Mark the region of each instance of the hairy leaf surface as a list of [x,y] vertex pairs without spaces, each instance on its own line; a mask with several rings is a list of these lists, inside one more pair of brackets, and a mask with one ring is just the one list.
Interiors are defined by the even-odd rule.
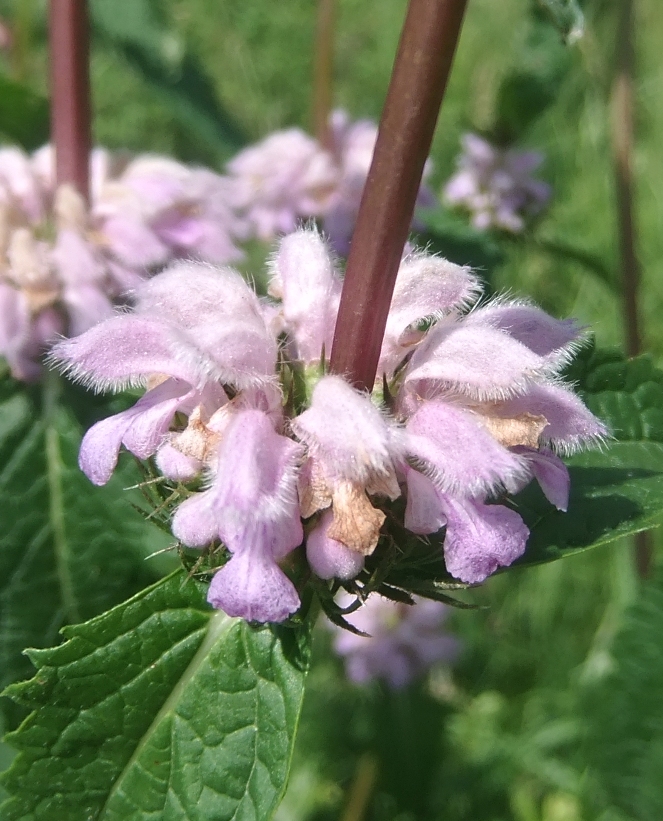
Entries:
[[29,652],[39,671],[33,680],[10,687],[9,694],[34,713],[8,739],[21,752],[4,780],[11,797],[2,808],[5,821],[92,821],[203,821],[229,819],[269,819],[285,788],[308,662],[308,631],[274,627],[256,628],[210,609],[205,600],[205,587],[179,571],[125,603],[86,623],[65,628],[66,643],[55,648]]

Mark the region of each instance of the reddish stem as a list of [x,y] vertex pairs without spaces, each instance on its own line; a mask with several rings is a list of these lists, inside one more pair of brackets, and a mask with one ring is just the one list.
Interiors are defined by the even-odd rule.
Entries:
[[410,0],[384,108],[373,158],[363,195],[349,255],[330,362],[332,371],[344,375],[358,388],[371,390],[374,384],[378,361],[396,276],[411,222],[425,162],[427,158],[459,35],[467,0]]
[[89,26],[87,0],[50,0],[49,17],[51,112],[52,141],[55,151],[56,173],[57,184],[69,183],[74,185],[81,194],[87,197],[89,186],[89,158],[91,142],[91,124],[89,62]]

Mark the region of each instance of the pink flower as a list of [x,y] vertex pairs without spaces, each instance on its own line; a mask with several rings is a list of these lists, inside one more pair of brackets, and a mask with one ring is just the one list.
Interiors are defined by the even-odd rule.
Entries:
[[15,378],[26,381],[33,381],[39,378],[42,370],[37,360],[44,351],[62,333],[63,323],[61,315],[51,307],[46,307],[33,316],[27,295],[19,290],[0,280],[0,352],[6,359]]
[[362,553],[331,537],[328,532],[334,523],[333,512],[329,509],[324,511],[318,523],[308,534],[306,545],[307,559],[310,566],[317,576],[323,579],[330,579],[335,578],[347,580],[355,578],[363,568],[365,557]]
[[32,169],[30,157],[17,147],[5,147],[0,150],[0,205],[7,210],[12,210],[15,217],[23,218],[27,224],[37,225],[44,219],[46,210],[45,191],[39,179]]
[[414,533],[431,534],[445,526],[444,553],[447,570],[455,577],[471,584],[482,582],[500,567],[508,566],[520,556],[524,551],[529,532],[521,518],[514,510],[498,504],[485,504],[481,498],[445,493],[432,481],[416,470],[408,470],[408,502],[405,515],[405,526]]
[[17,148],[0,149],[0,255],[7,260],[0,274],[5,310],[0,316],[0,352],[6,356],[16,378],[35,379],[40,375],[39,359],[59,332],[75,336],[112,315],[114,305],[126,301],[127,292],[136,288],[146,275],[175,257],[194,256],[220,263],[242,256],[234,242],[246,229],[230,209],[228,180],[205,169],[191,169],[166,158],[140,157],[127,165],[127,158],[98,148],[90,156],[91,207],[67,184],[56,189],[52,148],[46,145],[30,158]]
[[[31,224],[31,217],[39,214],[35,207],[32,214],[20,210],[18,201],[8,197],[5,203],[0,205],[0,254],[5,261],[0,270],[0,285],[5,292],[4,305],[14,304],[15,315],[0,315],[0,353],[6,355],[15,377],[30,380],[38,378],[41,372],[39,359],[50,342],[62,331],[77,333],[112,313],[112,304],[108,295],[110,277],[100,254],[86,238],[85,209],[83,201],[72,188],[63,185],[57,192],[53,206],[47,210],[44,202],[41,216],[45,223]],[[54,228],[56,233],[54,242],[39,237]],[[34,179],[33,193],[39,189]]]
[[98,228],[108,245],[121,262],[130,266],[161,265],[172,258],[194,256],[210,262],[223,263],[241,258],[242,254],[235,244],[237,238],[242,238],[246,232],[244,224],[234,213],[231,206],[231,184],[229,180],[204,168],[191,168],[166,157],[143,155],[132,161],[117,179],[102,186],[93,209]]
[[324,240],[314,230],[300,230],[283,237],[270,263],[271,277],[269,287],[269,294],[281,300],[281,312],[284,324],[292,336],[294,343],[293,357],[308,363],[318,362],[324,352],[330,355],[341,290],[341,280]]
[[[296,468],[302,448],[274,430],[281,421],[280,395],[275,380],[277,345],[265,322],[259,300],[235,271],[182,262],[137,289],[135,313],[113,316],[76,338],[58,343],[51,357],[75,377],[99,388],[117,388],[147,382],[153,385],[133,407],[94,425],[84,437],[79,458],[80,466],[92,481],[102,485],[111,477],[121,446],[143,459],[156,454],[157,462],[171,477],[189,479],[205,470],[211,478],[211,487],[181,504],[172,523],[175,535],[190,546],[202,546],[220,537],[233,557],[217,574],[210,590],[210,601],[230,614],[261,621],[281,621],[300,606],[297,592],[276,563],[301,542],[303,536],[296,490]],[[176,413],[189,417],[183,429],[174,424]],[[228,392],[237,394],[230,402]]]
[[331,156],[300,129],[294,128],[271,134],[262,141],[241,151],[227,166],[233,185],[233,205],[245,218],[258,238],[268,240],[277,235],[294,231],[299,220],[322,215],[337,184],[338,172]]
[[[282,239],[270,263],[272,303],[260,299],[235,270],[192,262],[176,264],[135,289],[133,313],[116,314],[76,338],[59,343],[52,357],[75,377],[101,390],[145,383],[149,389],[132,408],[98,423],[86,434],[80,453],[81,468],[99,485],[109,480],[122,446],[140,458],[155,457],[158,468],[174,482],[197,480],[175,512],[172,532],[186,545],[200,548],[220,540],[231,556],[211,582],[208,601],[230,614],[258,621],[282,621],[299,608],[300,596],[282,566],[284,558],[305,541],[308,564],[317,577],[360,585],[366,556],[379,566],[382,545],[404,534],[440,534],[448,572],[466,583],[477,583],[524,553],[528,529],[504,497],[536,479],[551,502],[561,510],[568,506],[569,475],[559,455],[599,441],[607,431],[562,381],[559,373],[580,343],[581,329],[571,321],[558,321],[526,302],[500,300],[476,307],[481,290],[471,271],[420,251],[408,255],[401,264],[380,359],[379,389],[386,383],[384,402],[352,388],[341,376],[326,374],[320,359],[332,341],[341,284],[331,253],[315,230],[300,230]],[[277,337],[287,341],[279,352]]]
[[246,410],[236,414],[225,431],[219,450],[215,477],[210,489],[181,504],[173,520],[173,533],[185,543],[196,546],[218,536],[233,556],[214,576],[208,594],[209,603],[230,615],[258,621],[282,621],[298,609],[300,602],[296,589],[277,563],[302,542],[303,536],[296,490],[296,465],[302,451],[293,441],[276,433],[268,416],[259,410]]
[[[60,343],[53,349],[52,360],[63,364],[74,378],[101,389],[118,388],[159,380],[131,409],[99,422],[88,431],[81,447],[80,466],[97,485],[107,482],[115,467],[121,444],[141,459],[151,456],[163,445],[178,448],[184,456],[203,462],[208,441],[214,439],[214,432],[204,425],[229,401],[223,385],[239,389],[268,384],[272,380],[276,361],[276,343],[265,325],[258,300],[238,274],[230,269],[213,270],[199,263],[181,263],[145,284],[136,293],[137,308],[134,314],[117,315],[99,324],[83,335]],[[166,436],[176,411],[191,415],[197,409],[200,436],[197,441],[193,430],[176,438]],[[174,471],[182,471],[182,459]]]
[[300,497],[304,519],[331,506],[333,520],[325,529],[325,538],[335,540],[363,556],[369,555],[375,550],[385,515],[372,504],[368,494],[377,494],[395,500],[400,494],[394,463],[400,454],[398,431],[392,423],[379,412],[368,395],[357,392],[338,376],[323,376],[314,388],[309,409],[290,421],[292,432],[306,445],[308,461],[300,477]]
[[448,204],[465,208],[471,213],[473,226],[483,230],[494,227],[517,233],[524,229],[526,217],[539,213],[551,197],[551,188],[531,175],[543,163],[543,155],[537,152],[520,152],[497,148],[475,134],[465,134],[462,139],[463,152],[457,162],[458,170],[444,186],[443,197]]
[[519,303],[496,303],[462,316],[446,317],[430,330],[409,360],[396,401],[406,425],[406,450],[410,464],[423,474],[407,469],[408,499],[404,525],[415,533],[432,533],[446,525],[444,548],[448,571],[467,583],[481,582],[498,567],[510,564],[524,551],[528,533],[516,513],[503,506],[484,503],[504,491],[516,492],[535,476],[552,503],[565,510],[568,499],[568,474],[564,465],[548,448],[569,452],[605,437],[606,429],[559,380],[558,373],[577,343],[579,330],[568,322],[556,322],[537,308]]
[[[263,240],[294,231],[300,222],[315,218],[319,219],[333,249],[342,256],[347,256],[361,198],[371,162],[377,135],[377,125],[369,120],[360,120],[352,123],[344,111],[334,111],[330,119],[331,145],[324,146],[298,128],[274,132],[260,142],[241,151],[228,165],[228,172],[233,182],[233,204],[250,225],[252,234]],[[436,200],[425,181],[432,168],[427,164],[417,206],[431,206]]]
[[419,327],[425,320],[438,320],[445,316],[458,313],[475,302],[481,291],[478,280],[467,267],[457,265],[439,257],[416,251],[406,256],[400,266],[388,317],[377,374],[392,374],[401,362],[426,335]]

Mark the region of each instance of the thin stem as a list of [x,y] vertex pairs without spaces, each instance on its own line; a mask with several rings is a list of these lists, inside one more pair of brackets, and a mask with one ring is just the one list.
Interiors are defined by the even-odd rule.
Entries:
[[73,572],[73,557],[68,535],[65,513],[65,468],[62,456],[61,437],[56,424],[58,402],[62,388],[61,376],[52,371],[48,371],[44,379],[43,394],[45,417],[45,450],[49,499],[49,519],[52,535],[57,577],[62,604],[62,608],[66,622],[75,623],[81,621]]
[[334,38],[335,32],[336,0],[318,0],[317,25],[316,29],[314,75],[313,104],[314,133],[320,144],[326,147],[330,147],[331,139],[329,121],[333,100]]
[[365,818],[369,803],[375,787],[378,773],[378,761],[373,753],[364,753],[358,761],[354,779],[349,790],[348,799],[341,821],[361,821]]
[[[630,357],[641,353],[642,343],[639,310],[640,267],[637,255],[637,241],[634,208],[634,180],[632,162],[634,143],[634,109],[635,93],[634,89],[635,55],[633,39],[634,35],[634,0],[621,0],[617,36],[616,70],[612,86],[612,138],[621,265],[623,317],[627,352]],[[636,534],[634,541],[637,568],[641,578],[647,578],[651,573],[653,548],[650,533],[645,532]]]
[[363,195],[349,255],[330,362],[331,371],[344,375],[358,388],[371,390],[374,384],[383,336],[397,272],[413,214],[425,162],[427,158],[460,31],[467,0],[410,0],[384,108],[373,158]]
[[633,202],[634,198],[634,185],[632,163],[634,139],[634,68],[633,27],[633,0],[621,0],[617,42],[616,69],[612,89],[612,139],[622,276],[624,321],[627,351],[630,356],[637,355],[641,349],[641,337],[638,308],[638,292],[640,277],[640,270],[636,249],[636,233]]
[[13,78],[19,82],[25,82],[27,77],[28,61],[28,56],[30,52],[34,23],[34,0],[23,0],[18,5],[14,14],[11,49],[11,58]]
[[88,197],[89,179],[89,157],[91,142],[91,124],[89,62],[89,26],[87,0],[50,0],[49,11],[50,77],[52,111],[51,116],[52,140],[55,150],[57,184],[70,183],[84,196]]

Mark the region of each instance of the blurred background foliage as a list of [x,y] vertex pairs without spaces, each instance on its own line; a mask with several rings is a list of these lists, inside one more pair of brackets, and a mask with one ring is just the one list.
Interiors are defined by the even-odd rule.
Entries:
[[[320,628],[290,788],[278,815],[279,821],[419,821],[661,821],[663,810],[663,580],[656,572],[644,585],[637,577],[629,544],[618,543],[550,565],[500,576],[465,597],[482,608],[453,612],[452,623],[465,648],[454,670],[436,669],[423,683],[395,695],[379,686],[358,689],[345,681],[327,631]],[[465,25],[432,151],[436,189],[452,174],[462,132],[471,130],[546,152],[541,176],[553,185],[553,202],[529,233],[516,239],[477,233],[462,218],[440,211],[430,216],[424,237],[459,261],[479,265],[494,288],[529,295],[554,315],[572,315],[591,326],[600,345],[623,345],[610,110],[620,0],[587,0],[582,5],[586,20],[585,37],[567,47],[536,0],[470,0]],[[160,152],[219,168],[243,143],[294,123],[310,130],[315,2],[304,0],[92,0],[94,31],[92,65],[95,141],[108,147]],[[641,308],[644,344],[660,365],[663,354],[663,111],[662,10],[659,0],[638,0],[636,19],[636,140],[635,156],[637,244],[642,270]],[[405,0],[338,0],[334,100],[354,117],[379,117],[406,4]],[[5,137],[33,147],[47,135],[45,0],[0,0],[0,16],[11,25],[12,41],[2,54],[0,120]],[[3,116],[3,105],[24,117]]]

